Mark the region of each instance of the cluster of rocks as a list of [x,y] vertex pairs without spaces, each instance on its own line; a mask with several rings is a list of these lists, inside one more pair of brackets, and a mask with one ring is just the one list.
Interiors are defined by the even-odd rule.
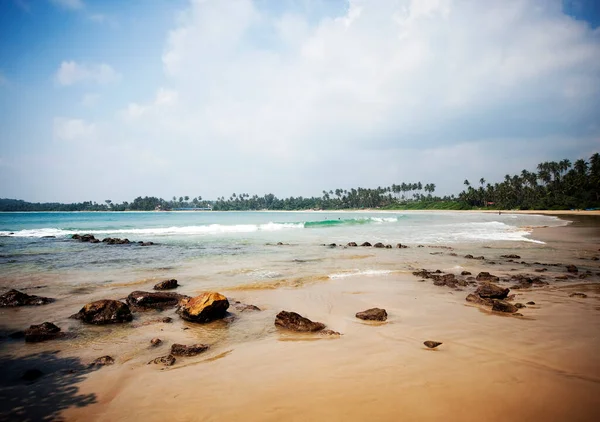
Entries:
[[443,274],[441,270],[430,271],[423,269],[419,271],[415,271],[411,274],[424,279],[432,279],[434,285],[439,286],[446,286],[452,288],[465,287],[469,284],[475,282],[462,279],[451,273]]
[[0,307],[6,307],[29,306],[37,306],[47,304],[52,302],[55,300],[53,298],[43,297],[34,295],[30,295],[26,294],[14,289],[11,289],[6,293],[0,296]]
[[[372,244],[369,242],[364,242],[359,245],[355,242],[350,242],[345,245],[333,243],[324,245],[330,247],[358,247],[358,246],[363,247],[385,248],[390,249],[395,248],[391,244],[386,244],[379,242]],[[396,248],[407,248],[409,247],[398,242],[395,247]]]
[[74,234],[71,238],[82,242],[95,243],[105,243],[109,245],[115,245],[136,244],[140,246],[149,246],[154,245],[154,242],[147,242],[141,241],[133,242],[126,238],[125,239],[117,238],[112,238],[108,237],[101,240],[96,238],[91,234],[84,234],[82,235],[78,234]]

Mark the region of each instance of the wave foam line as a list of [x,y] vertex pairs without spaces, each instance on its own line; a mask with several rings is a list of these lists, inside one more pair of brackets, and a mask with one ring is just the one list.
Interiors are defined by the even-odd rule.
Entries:
[[356,270],[354,271],[346,272],[330,274],[328,277],[331,279],[341,279],[349,277],[362,276],[370,276],[385,275],[395,272],[391,270]]

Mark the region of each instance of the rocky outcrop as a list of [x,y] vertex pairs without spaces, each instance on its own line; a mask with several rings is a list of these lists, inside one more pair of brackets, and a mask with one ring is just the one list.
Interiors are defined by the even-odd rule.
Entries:
[[478,281],[497,282],[499,281],[499,277],[496,276],[491,274],[488,272],[481,272],[476,276],[476,280]]
[[360,245],[360,246],[364,247],[368,247],[372,246],[371,243],[367,242],[365,242]]
[[492,307],[492,311],[507,313],[513,313],[517,312],[518,308],[514,305],[506,301],[502,300],[494,299],[493,302]]
[[428,340],[423,343],[426,347],[430,349],[434,349],[443,344],[444,343],[440,342]]
[[185,320],[193,322],[206,323],[217,319],[221,319],[225,317],[229,306],[229,302],[227,298],[220,293],[212,292],[206,292],[198,296],[191,298],[185,298],[180,301],[177,313]]
[[481,282],[478,288],[476,289],[475,293],[482,298],[499,299],[505,299],[510,291],[508,288],[503,288],[488,282]]
[[162,292],[152,292],[134,291],[127,296],[127,304],[133,308],[142,310],[147,309],[157,309],[162,310],[171,307],[175,307],[181,300],[185,298],[189,299],[190,297],[174,293]]
[[346,245],[349,247],[356,247],[358,246],[356,242],[350,242]]
[[61,336],[61,329],[53,323],[47,322],[37,325],[31,325],[29,329],[25,330],[25,342],[40,342],[55,339]]
[[206,344],[196,344],[188,346],[181,344],[173,344],[171,347],[171,355],[176,356],[185,356],[189,357],[191,356],[195,356],[208,350],[210,346]]
[[275,325],[289,330],[303,332],[314,332],[323,330],[325,328],[325,324],[318,322],[314,322],[294,312],[282,311],[276,316]]
[[106,324],[130,322],[133,318],[129,307],[125,304],[119,301],[113,300],[99,300],[85,305],[78,313],[71,316],[71,318],[78,319],[86,323],[101,325]]
[[441,275],[437,274],[433,274],[430,276],[434,281],[434,285],[439,286],[447,286],[453,288],[455,288],[457,284],[457,280],[455,275],[453,274],[449,274]]
[[32,306],[37,306],[46,304],[50,303],[54,301],[54,299],[50,298],[26,294],[14,289],[13,289],[0,296],[0,307]]
[[108,237],[103,239],[102,242],[107,244],[110,245],[115,245],[128,244],[132,243],[129,239],[125,238],[126,239],[116,238],[112,238]]
[[171,279],[169,280],[165,280],[158,283],[152,288],[155,290],[169,290],[174,289],[178,287],[178,281],[175,279]]
[[377,308],[372,308],[370,309],[356,313],[356,317],[363,320],[382,321],[386,321],[388,316],[385,309]]
[[375,248],[385,248],[385,245],[383,243],[379,242],[376,243],[372,246]]
[[175,364],[176,360],[176,359],[173,355],[169,354],[169,355],[158,357],[147,363],[150,364],[161,364],[165,366],[171,366]]
[[111,356],[105,355],[94,360],[90,365],[91,366],[103,366],[112,365],[115,363],[115,359]]

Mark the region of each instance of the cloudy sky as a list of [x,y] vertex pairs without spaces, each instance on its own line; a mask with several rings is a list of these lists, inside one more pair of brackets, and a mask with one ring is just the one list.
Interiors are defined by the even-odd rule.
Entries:
[[0,5],[0,197],[37,201],[130,200],[139,195],[201,197],[209,199],[241,192],[279,195],[320,195],[323,189],[386,186],[396,182],[435,182],[439,193],[458,193],[464,179],[495,181],[545,160],[587,158],[600,148],[600,3],[595,0],[349,0],[154,0],[1,0]]

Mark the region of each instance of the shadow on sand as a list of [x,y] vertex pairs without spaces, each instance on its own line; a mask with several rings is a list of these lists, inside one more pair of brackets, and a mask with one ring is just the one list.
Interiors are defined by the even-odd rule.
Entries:
[[83,407],[96,402],[96,394],[78,394],[79,389],[77,384],[84,380],[85,375],[97,369],[84,364],[76,357],[62,357],[56,352],[44,352],[23,357],[9,356],[0,356],[0,421],[58,421],[62,420],[60,413],[64,410],[71,407]]

